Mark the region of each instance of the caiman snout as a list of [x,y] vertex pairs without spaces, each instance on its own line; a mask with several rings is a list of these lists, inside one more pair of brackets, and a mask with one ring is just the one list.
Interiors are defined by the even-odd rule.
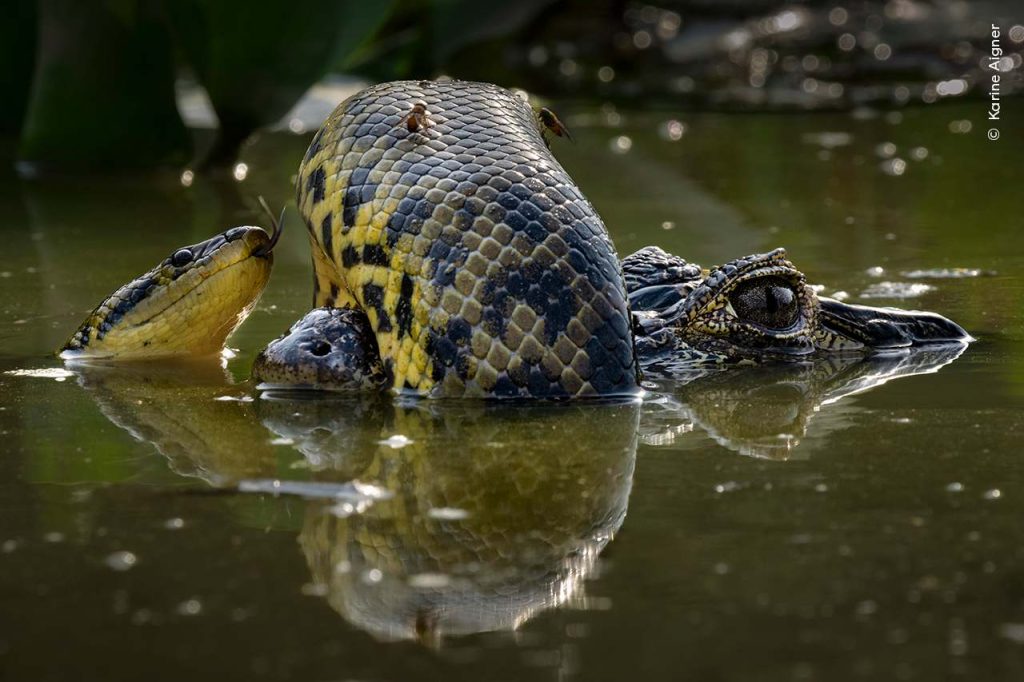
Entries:
[[824,328],[839,336],[862,344],[866,347],[880,349],[947,343],[968,343],[973,338],[958,324],[936,313],[915,311],[907,311],[891,308],[877,308],[843,303],[834,299],[820,298],[819,320]]

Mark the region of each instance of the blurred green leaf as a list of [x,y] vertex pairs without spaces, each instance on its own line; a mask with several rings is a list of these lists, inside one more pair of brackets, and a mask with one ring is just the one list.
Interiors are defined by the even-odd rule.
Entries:
[[233,162],[238,145],[255,130],[278,121],[324,73],[332,62],[359,48],[385,20],[393,2],[364,3],[351,0],[321,4],[316,9],[300,8],[284,0],[270,0],[255,5],[244,0],[172,0],[164,3],[167,18],[182,49],[208,93],[220,123],[220,135],[207,160],[212,166]]
[[[61,170],[93,168],[118,169],[181,163],[187,158],[191,141],[177,113],[174,90],[174,75],[169,34],[150,1],[139,0],[89,5],[71,0],[40,0],[40,51],[21,143],[20,157],[38,167]],[[126,24],[125,4],[134,8],[133,20]]]

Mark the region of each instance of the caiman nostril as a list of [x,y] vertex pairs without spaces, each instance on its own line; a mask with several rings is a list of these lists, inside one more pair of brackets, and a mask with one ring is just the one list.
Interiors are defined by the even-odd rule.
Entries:
[[171,263],[176,267],[182,267],[192,262],[194,256],[191,250],[186,248],[177,250],[172,256]]
[[230,229],[224,233],[224,238],[229,242],[235,241],[240,238],[244,235],[246,231],[246,227],[236,227]]

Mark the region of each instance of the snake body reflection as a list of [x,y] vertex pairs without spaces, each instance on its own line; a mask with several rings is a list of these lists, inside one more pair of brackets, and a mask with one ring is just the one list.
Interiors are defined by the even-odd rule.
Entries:
[[[702,430],[724,447],[745,455],[788,459],[808,432],[821,435],[831,429],[829,405],[897,378],[937,371],[963,351],[959,348],[877,357],[857,362],[821,362],[799,367],[761,367],[672,377],[671,388],[641,403],[508,405],[431,402],[397,403],[377,397],[317,396],[269,392],[250,402],[247,385],[233,385],[224,370],[214,364],[191,363],[162,371],[147,365],[143,380],[138,366],[73,366],[79,382],[110,421],[158,450],[179,474],[196,477],[221,490],[266,490],[258,483],[281,479],[281,444],[292,445],[309,476],[292,467],[294,480],[276,485],[278,492],[309,497],[299,543],[315,584],[345,621],[383,640],[408,639],[437,643],[445,636],[514,629],[538,612],[578,600],[598,556],[625,520],[638,444],[665,445],[689,430]],[[353,480],[387,492],[361,503],[350,495]]]

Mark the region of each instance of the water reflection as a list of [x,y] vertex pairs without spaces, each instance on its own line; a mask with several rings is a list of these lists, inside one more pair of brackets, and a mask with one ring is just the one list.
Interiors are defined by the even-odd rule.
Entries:
[[218,360],[206,359],[197,361],[106,364],[100,363],[70,363],[66,366],[78,376],[78,382],[89,394],[105,417],[138,440],[152,444],[167,460],[172,470],[183,476],[199,478],[213,485],[227,485],[242,479],[272,475],[277,467],[277,457],[264,429],[260,427],[246,387],[232,384],[230,376]]
[[[217,364],[146,365],[79,365],[71,368],[107,419],[139,439],[151,443],[179,474],[198,477],[222,489],[293,494],[309,498],[299,542],[311,572],[313,591],[325,595],[329,604],[350,623],[382,639],[413,639],[435,645],[443,636],[514,629],[538,611],[569,603],[585,606],[581,587],[600,553],[624,521],[632,481],[640,410],[639,403],[588,405],[498,405],[422,402],[402,406],[380,396],[351,398],[274,393],[250,402],[246,384],[233,384]],[[277,455],[288,444],[303,457],[289,461]],[[365,485],[388,494],[359,496]]]
[[[581,597],[581,584],[625,518],[635,463],[638,404],[517,406],[425,403],[368,407],[360,400],[302,401],[278,396],[260,403],[262,422],[278,434],[292,439],[319,470],[344,479],[368,480],[395,495],[361,514],[351,503],[320,502],[309,505],[299,540],[317,587],[346,620],[383,639],[412,639],[437,644],[442,636],[514,629],[537,612]],[[314,412],[329,415],[325,421],[309,420]]]
[[837,427],[837,420],[823,407],[896,378],[936,371],[963,352],[961,347],[852,360],[836,360],[797,367],[767,367],[687,374],[661,367],[663,378],[645,403],[508,405],[438,401],[394,402],[387,396],[360,397],[271,392],[255,397],[247,383],[236,384],[217,363],[71,366],[80,383],[110,422],[154,446],[180,475],[200,478],[224,491],[298,495],[307,499],[298,541],[312,578],[307,590],[320,595],[348,622],[382,640],[410,639],[437,646],[445,636],[515,629],[538,612],[562,605],[587,606],[582,587],[598,557],[625,520],[639,439],[653,445],[671,443],[689,430],[701,429],[722,445],[742,454],[779,460],[790,458],[813,423],[818,435]]
[[641,437],[644,442],[655,446],[672,444],[679,436],[695,429],[705,432],[720,445],[743,455],[774,460],[790,460],[814,420],[814,435],[821,436],[844,425],[841,411],[822,409],[849,396],[876,388],[894,379],[936,372],[959,357],[967,346],[957,344],[932,348],[926,347],[868,357],[836,357],[799,365],[758,366],[727,369],[686,369],[667,366],[649,368],[649,372],[663,377],[654,384],[658,396],[645,403]]

